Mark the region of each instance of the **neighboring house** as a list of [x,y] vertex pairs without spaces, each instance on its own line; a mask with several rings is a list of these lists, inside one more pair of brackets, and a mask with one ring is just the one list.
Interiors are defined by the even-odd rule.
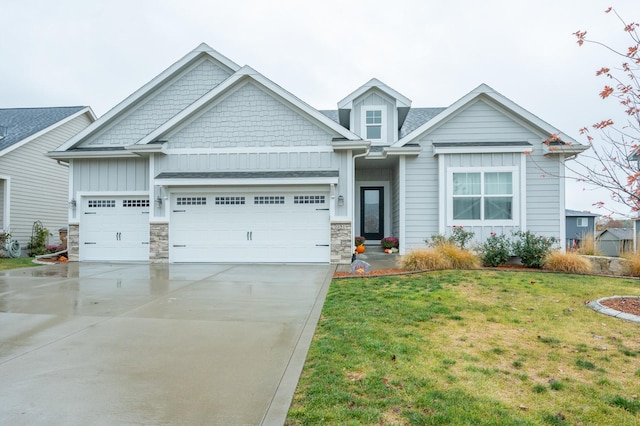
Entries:
[[596,240],[598,243],[598,250],[603,256],[618,257],[622,254],[631,252],[633,251],[634,237],[634,233],[633,228],[609,228],[602,231],[596,236]]
[[453,225],[469,227],[480,241],[493,232],[509,232],[517,228],[565,240],[564,201],[564,161],[587,148],[483,84],[447,108],[411,108],[411,100],[374,78],[338,102],[338,110],[319,112],[248,66],[238,65],[203,43],[73,138],[48,155],[71,165],[70,199],[76,207],[69,212],[71,260],[149,260],[153,262],[313,262],[350,263],[354,235],[364,235],[373,244],[388,235],[400,238],[400,252],[425,245],[424,240],[437,233],[449,233]]
[[600,215],[588,212],[567,209],[565,212],[566,224],[566,248],[571,249],[575,249],[579,248],[582,240],[586,237],[591,237],[595,240],[596,233],[595,226],[596,218],[600,216]]
[[96,118],[90,108],[82,106],[74,107],[22,108],[0,109],[0,229],[11,233],[12,239],[19,242],[24,254],[31,235],[34,222],[39,220],[53,235],[52,242],[58,242],[58,230],[68,225],[68,165],[46,157],[46,153],[56,148],[93,122]]

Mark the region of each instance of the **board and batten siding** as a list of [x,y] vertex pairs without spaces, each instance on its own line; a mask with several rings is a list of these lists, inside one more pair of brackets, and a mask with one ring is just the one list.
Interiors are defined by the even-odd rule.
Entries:
[[149,172],[148,168],[149,160],[146,158],[135,158],[133,159],[77,159],[73,160],[73,192],[96,192],[115,191],[119,192],[128,191],[149,191]]
[[229,73],[209,59],[203,59],[158,89],[139,101],[134,110],[119,120],[114,120],[110,126],[82,143],[81,147],[110,146],[126,146],[137,142],[229,77]]
[[67,226],[68,206],[68,167],[50,158],[46,157],[45,153],[55,150],[90,124],[91,120],[86,114],[82,114],[0,157],[0,174],[9,176],[11,180],[10,199],[10,231],[13,239],[17,240],[25,251],[31,235],[34,222],[39,220],[52,234],[48,243],[59,243],[58,229]]
[[[526,180],[526,212],[520,212],[526,223],[526,229],[538,234],[559,238],[561,234],[564,207],[559,204],[565,199],[560,192],[562,187],[560,179],[563,163],[557,156],[544,157],[541,141],[546,138],[528,128],[499,107],[481,99],[471,104],[418,139],[423,151],[418,158],[406,160],[406,248],[423,247],[425,239],[439,232],[439,192],[445,189],[446,182],[438,182],[441,175],[446,180],[446,170],[440,174],[438,156],[433,156],[433,142],[530,142],[534,151],[526,158],[524,175]],[[443,167],[521,167],[521,153],[503,154],[473,154],[457,155],[443,154]],[[480,242],[492,232],[510,234],[512,227],[498,227],[485,226],[472,229]],[[446,204],[446,196],[442,199]],[[446,215],[444,207],[441,211]]]

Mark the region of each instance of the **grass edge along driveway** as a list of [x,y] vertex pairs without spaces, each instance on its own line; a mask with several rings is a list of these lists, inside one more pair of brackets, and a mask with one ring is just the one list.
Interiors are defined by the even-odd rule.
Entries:
[[286,425],[340,424],[439,425],[445,424],[504,425],[571,425],[640,424],[640,331],[637,324],[598,314],[586,306],[584,302],[612,295],[640,295],[639,280],[544,273],[476,270],[472,271],[442,271],[411,275],[333,281],[286,421]]

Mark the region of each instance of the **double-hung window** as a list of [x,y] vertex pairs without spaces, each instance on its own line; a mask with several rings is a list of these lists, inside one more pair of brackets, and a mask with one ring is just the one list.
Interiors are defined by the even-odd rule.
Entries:
[[514,220],[514,173],[510,171],[494,171],[464,172],[452,172],[452,217],[453,221],[496,220]]
[[588,218],[586,217],[578,217],[577,220],[577,227],[588,227]]
[[364,126],[363,131],[365,139],[377,141],[384,139],[384,110],[380,107],[370,107],[363,110],[363,122]]

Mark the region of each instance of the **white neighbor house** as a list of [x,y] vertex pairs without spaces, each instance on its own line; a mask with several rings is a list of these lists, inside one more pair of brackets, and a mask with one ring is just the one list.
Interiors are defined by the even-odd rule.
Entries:
[[[178,262],[350,262],[354,235],[365,235],[369,244],[387,236],[399,237],[401,254],[414,247],[423,247],[425,239],[436,233],[448,234],[454,224],[469,227],[481,240],[491,233],[522,229],[565,240],[564,176],[564,158],[581,153],[586,148],[484,84],[446,108],[411,108],[411,100],[374,78],[341,100],[336,111],[319,112],[248,66],[241,67],[203,43],[48,156],[70,163],[69,243],[71,260]],[[555,133],[563,142],[544,144]]]
[[83,106],[68,107],[22,108],[0,108],[0,231],[10,232],[12,239],[20,244],[22,254],[26,254],[34,222],[39,221],[53,234],[49,243],[58,242],[58,229],[67,226],[68,202],[68,164],[60,164],[44,155],[54,149],[96,120],[90,108]]

